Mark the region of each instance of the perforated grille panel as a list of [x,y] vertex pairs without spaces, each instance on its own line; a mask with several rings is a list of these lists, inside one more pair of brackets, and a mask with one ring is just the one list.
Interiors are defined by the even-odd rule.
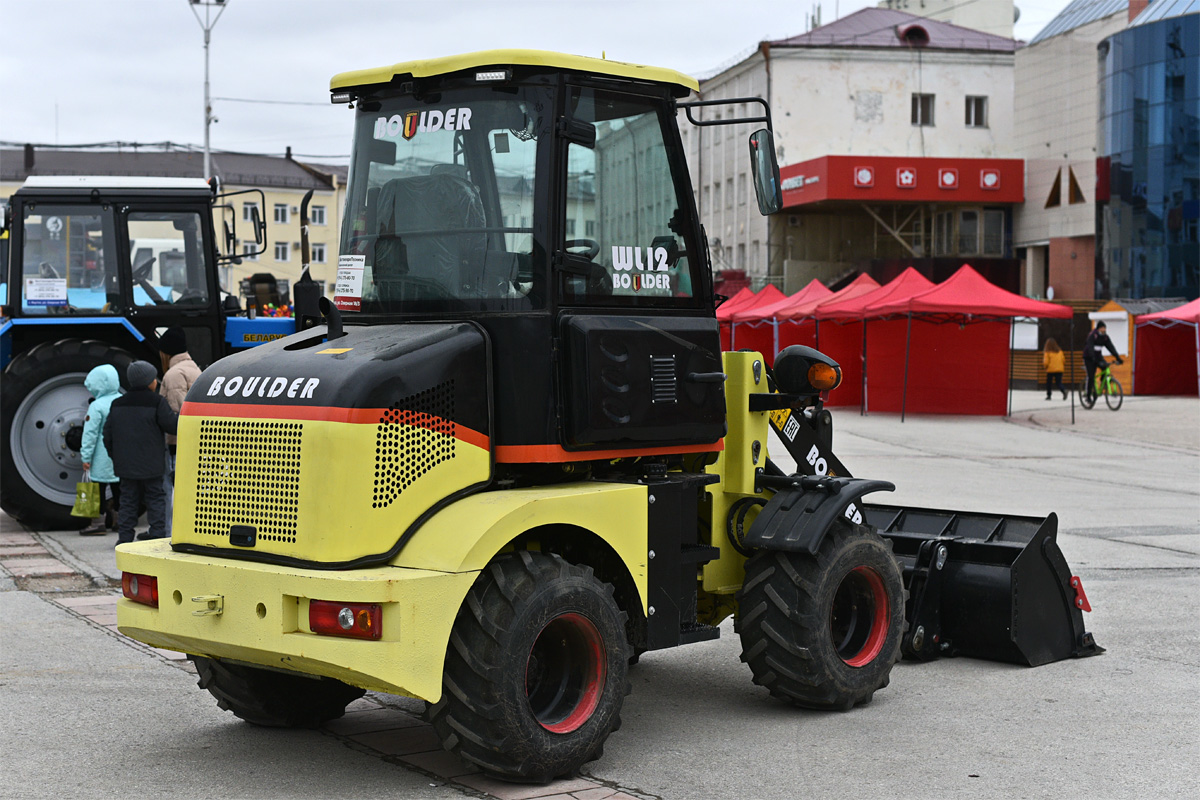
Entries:
[[253,525],[259,540],[294,543],[296,539],[300,473],[300,460],[303,423],[291,423],[227,420],[201,421],[198,460],[196,503],[196,533],[227,538],[231,525]]
[[385,508],[398,498],[402,492],[435,466],[455,457],[454,400],[453,381],[448,381],[430,389],[405,398],[393,404],[381,418],[378,426],[373,508]]

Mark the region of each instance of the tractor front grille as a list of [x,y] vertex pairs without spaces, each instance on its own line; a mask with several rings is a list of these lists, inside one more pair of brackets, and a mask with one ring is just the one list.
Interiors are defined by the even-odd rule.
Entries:
[[420,477],[439,464],[455,457],[454,394],[453,381],[449,381],[397,401],[380,417],[376,442],[376,464],[372,508],[386,508]]
[[201,422],[198,452],[195,529],[198,534],[227,538],[232,525],[249,525],[255,527],[259,541],[295,543],[298,513],[303,423],[226,420],[206,420]]

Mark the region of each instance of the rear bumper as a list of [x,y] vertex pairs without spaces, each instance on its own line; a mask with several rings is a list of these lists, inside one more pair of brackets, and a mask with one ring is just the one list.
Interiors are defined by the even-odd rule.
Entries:
[[[450,631],[458,609],[478,573],[473,571],[457,573],[387,566],[343,572],[305,570],[174,552],[166,540],[126,544],[117,548],[117,567],[124,572],[153,576],[158,580],[159,606],[155,608],[123,598],[118,602],[118,626],[122,634],[154,646],[204,656],[230,659],[334,678],[363,688],[416,697],[434,703],[440,698],[442,669]],[[382,637],[378,640],[360,640],[311,633],[308,623],[309,600],[382,604]],[[211,604],[219,607],[220,613],[196,614],[209,610]]]

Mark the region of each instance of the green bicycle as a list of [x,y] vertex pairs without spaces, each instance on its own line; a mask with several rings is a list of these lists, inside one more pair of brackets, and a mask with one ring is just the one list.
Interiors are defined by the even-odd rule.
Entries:
[[1079,392],[1080,402],[1084,409],[1091,409],[1096,403],[1099,396],[1103,395],[1106,403],[1111,410],[1116,411],[1121,407],[1123,400],[1123,388],[1117,379],[1112,375],[1110,363],[1106,363],[1096,374],[1094,386],[1088,387],[1088,380],[1085,376],[1080,383]]

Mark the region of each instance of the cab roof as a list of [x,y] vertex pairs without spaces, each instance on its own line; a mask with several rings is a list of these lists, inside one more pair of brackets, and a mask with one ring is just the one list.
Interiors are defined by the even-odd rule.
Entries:
[[[342,73],[333,77],[330,84],[331,92],[361,86],[387,83],[397,76],[428,77],[487,67],[526,66],[541,67],[669,84],[690,91],[698,91],[699,85],[696,79],[674,70],[546,51],[514,49],[500,49],[398,63],[394,65]],[[686,91],[676,93],[682,96]]]

